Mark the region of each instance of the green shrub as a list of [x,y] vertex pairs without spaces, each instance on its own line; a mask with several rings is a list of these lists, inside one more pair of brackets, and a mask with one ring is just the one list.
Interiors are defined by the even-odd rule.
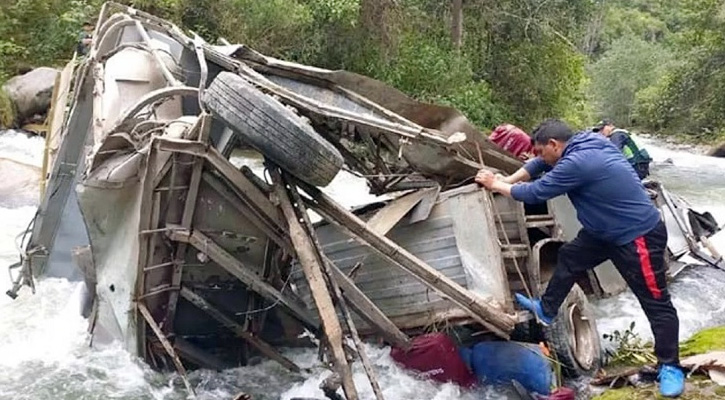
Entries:
[[0,128],[5,129],[11,128],[14,123],[16,115],[15,111],[15,107],[12,101],[4,90],[0,87]]
[[437,103],[451,106],[462,112],[472,123],[476,125],[484,131],[491,129],[495,126],[507,120],[508,111],[500,104],[495,101],[490,86],[484,81],[473,82],[458,88],[450,94],[433,98],[431,100]]

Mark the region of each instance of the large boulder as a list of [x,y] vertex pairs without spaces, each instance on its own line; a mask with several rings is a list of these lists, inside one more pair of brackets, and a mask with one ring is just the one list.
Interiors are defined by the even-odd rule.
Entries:
[[725,157],[725,142],[723,142],[718,145],[714,146],[708,153],[709,156],[718,157]]
[[16,76],[7,81],[3,86],[4,90],[15,105],[16,113],[16,123],[21,124],[37,115],[45,115],[50,107],[53,89],[57,76],[60,72],[56,69],[45,67],[41,67],[32,70],[22,75]]

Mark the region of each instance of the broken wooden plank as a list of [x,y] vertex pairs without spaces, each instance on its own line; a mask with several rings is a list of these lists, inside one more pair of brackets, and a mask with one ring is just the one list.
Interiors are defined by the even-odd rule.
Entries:
[[300,368],[290,360],[280,354],[271,346],[253,334],[244,330],[242,326],[227,316],[220,310],[215,307],[193,291],[185,287],[181,287],[180,295],[200,309],[204,311],[227,328],[256,348],[263,354],[269,358],[278,362],[283,366],[293,372],[299,372]]
[[281,209],[288,223],[290,235],[299,262],[305,275],[323,327],[325,335],[330,346],[333,362],[336,372],[340,375],[345,396],[349,400],[357,400],[359,397],[353,380],[351,367],[347,360],[343,344],[343,333],[322,271],[322,266],[309,236],[300,223],[277,171],[273,169],[273,178],[276,182],[275,192],[279,201]]
[[343,297],[348,301],[355,312],[383,337],[386,341],[395,346],[402,349],[409,349],[412,344],[409,337],[402,332],[353,282],[350,278],[337,268],[331,260],[324,256],[325,262],[329,265],[333,278],[337,283],[342,291]]
[[376,212],[367,222],[368,228],[373,232],[379,235],[384,236],[414,207],[425,197],[426,192],[423,190],[418,190],[395,199]]
[[419,279],[429,287],[457,304],[469,312],[475,320],[501,337],[508,339],[508,333],[512,331],[516,321],[513,316],[505,313],[499,307],[489,304],[484,300],[462,287],[386,237],[378,235],[370,230],[366,224],[355,215],[338,205],[325,194],[316,188],[301,182],[295,181],[299,186],[303,188],[312,199],[302,199],[326,219],[366,244],[390,262],[404,269]]
[[190,396],[194,398],[197,397],[188,379],[185,367],[184,367],[170,342],[168,340],[165,336],[149,311],[143,303],[137,301],[137,308],[140,313],[146,322],[151,328],[154,333],[161,342],[168,355],[169,355],[183,381],[186,388]]
[[[363,346],[350,312],[347,307],[346,301],[342,298],[342,294],[339,286],[334,278],[332,278],[331,263],[323,261],[321,247],[316,235],[314,227],[311,222],[296,187],[290,186],[289,192],[297,207],[307,230],[308,235],[308,239],[314,247],[318,265],[322,267],[329,280],[335,300],[339,305],[345,319],[349,331],[357,350],[364,368],[368,377],[377,400],[384,400],[381,389],[377,380],[377,377]],[[281,182],[290,183],[289,177],[281,178],[277,170],[273,170],[271,174],[279,187]]]
[[318,326],[314,319],[309,314],[308,310],[302,306],[297,304],[268,283],[260,279],[252,269],[234,257],[217,244],[210,238],[196,230],[192,232],[183,229],[173,225],[169,225],[169,230],[167,234],[171,240],[189,243],[199,251],[204,253],[210,257],[213,261],[247,285],[248,289],[256,292],[268,299],[274,302],[278,302],[290,311],[292,316],[296,318],[307,327],[315,332],[318,330]]
[[434,188],[425,189],[426,193],[424,197],[412,211],[411,213],[410,222],[411,224],[422,221],[427,220],[433,208],[436,203],[441,190],[441,186],[437,184]]

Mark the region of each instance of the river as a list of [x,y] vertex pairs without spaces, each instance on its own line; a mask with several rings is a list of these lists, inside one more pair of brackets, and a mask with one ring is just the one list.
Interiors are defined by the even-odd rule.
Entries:
[[[122,399],[135,400],[153,399],[166,400],[185,398],[183,387],[175,374],[164,374],[153,371],[141,361],[132,357],[117,344],[99,350],[89,348],[85,321],[79,314],[80,285],[57,279],[46,279],[38,282],[35,296],[25,287],[15,301],[0,295],[0,395],[0,400]],[[42,160],[43,140],[37,137],[29,138],[18,132],[2,132],[0,136],[0,166],[5,184],[0,183],[0,221],[0,292],[10,288],[10,280],[4,268],[18,260],[16,236],[24,230],[36,211],[37,201],[37,180],[32,171],[38,171]],[[257,365],[219,372],[194,371],[190,377],[200,399],[229,399],[239,391],[247,392],[255,399],[290,399],[294,397],[323,397],[317,386],[329,372],[318,365],[315,350],[287,350],[286,355],[301,366],[311,369],[302,375],[291,374],[273,362],[265,361]],[[672,191],[683,196],[697,208],[710,210],[721,223],[725,222],[725,159],[716,159],[658,147],[651,140],[641,139],[655,160],[652,173]],[[705,267],[686,269],[670,287],[681,321],[681,339],[702,328],[725,323],[725,272]],[[467,393],[450,384],[439,385],[417,378],[396,366],[389,356],[389,349],[368,346],[368,353],[376,367],[386,400],[506,399],[506,394],[493,388],[484,388]],[[632,321],[636,321],[636,331],[646,338],[651,337],[645,317],[631,293],[627,292],[618,296],[597,302],[595,306],[600,333],[627,328]],[[348,205],[368,200],[364,187],[353,177],[342,173],[330,188],[330,193]],[[355,378],[364,399],[374,398],[361,368],[357,364]],[[725,249],[725,243],[719,243],[720,249]]]

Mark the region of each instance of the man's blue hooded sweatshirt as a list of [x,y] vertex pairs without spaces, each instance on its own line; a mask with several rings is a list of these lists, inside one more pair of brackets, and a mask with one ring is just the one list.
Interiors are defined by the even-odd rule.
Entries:
[[628,243],[652,230],[660,220],[660,214],[649,198],[639,178],[631,165],[622,154],[608,139],[597,133],[581,133],[572,137],[567,144],[561,157],[553,168],[547,165],[538,156],[523,166],[531,176],[535,177],[548,170],[543,177],[533,182],[516,184],[511,188],[511,194],[514,199],[528,203],[540,203],[567,193],[577,212],[577,216],[586,231],[607,242],[622,245]]

